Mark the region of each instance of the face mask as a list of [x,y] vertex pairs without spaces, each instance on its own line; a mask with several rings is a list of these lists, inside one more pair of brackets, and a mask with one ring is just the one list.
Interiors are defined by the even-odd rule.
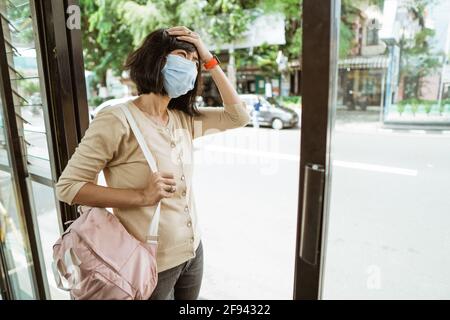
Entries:
[[167,57],[166,63],[162,70],[164,87],[170,98],[176,98],[187,93],[188,91],[193,90],[197,76],[197,68],[196,63],[193,62],[177,55],[169,54]]

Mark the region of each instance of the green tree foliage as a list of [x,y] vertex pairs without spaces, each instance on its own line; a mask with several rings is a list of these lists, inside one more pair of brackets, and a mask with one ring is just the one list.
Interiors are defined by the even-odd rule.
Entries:
[[133,37],[133,45],[138,46],[148,33],[158,28],[169,27],[179,25],[184,25],[193,28],[204,20],[205,14],[203,10],[209,5],[205,0],[156,0],[148,1],[114,0],[119,3],[117,7],[117,11],[122,23],[126,25]]
[[256,17],[250,9],[254,9],[257,2],[253,1],[223,0],[219,0],[217,1],[208,1],[208,4],[205,8],[204,12],[207,18],[204,23],[199,26],[205,28],[213,41],[220,43],[218,44],[230,43],[240,38],[245,31],[247,31],[249,24]]
[[95,73],[97,82],[104,86],[106,82],[106,73],[109,68],[116,74],[121,74],[123,63],[129,52],[139,45],[147,34],[157,28],[179,25],[191,25],[204,18],[201,11],[207,3],[203,0],[113,0],[80,0],[82,16],[83,40],[85,67]]
[[7,16],[11,27],[11,31],[10,35],[13,39],[14,44],[21,47],[30,47],[34,40],[33,28],[31,27],[32,23],[31,15],[29,6],[25,6],[17,1],[12,1],[8,3],[8,12]]
[[[80,0],[83,14],[83,43],[85,50],[85,58],[86,68],[95,72],[100,83],[105,85],[106,70],[111,69],[117,74],[121,72],[124,59],[131,50],[140,44],[143,39],[148,33],[157,28],[178,25],[185,25],[195,30],[203,28],[216,44],[230,43],[243,35],[248,28],[250,23],[259,15],[267,13],[282,13],[285,17],[286,24],[285,29],[286,44],[281,46],[275,45],[264,45],[253,49],[253,54],[247,49],[236,50],[236,62],[237,66],[253,65],[260,68],[267,74],[279,72],[275,61],[278,51],[282,50],[289,59],[300,59],[302,43],[302,0]],[[352,47],[355,36],[352,26],[359,11],[358,7],[367,0],[342,0],[342,19],[340,41],[340,56],[346,56]],[[368,0],[372,3],[382,3],[384,0]]]
[[266,42],[262,45],[254,48],[252,54],[249,54],[249,49],[241,49],[236,51],[236,62],[237,68],[243,68],[247,66],[256,66],[261,71],[262,75],[266,77],[270,77],[277,73],[278,73],[278,66],[276,62],[277,55],[279,46],[269,45]]
[[121,72],[124,58],[133,46],[133,37],[126,25],[122,21],[118,13],[118,8],[122,1],[112,0],[107,1],[101,0],[80,0],[82,16],[83,39],[84,57],[86,69],[94,72],[99,83],[103,86],[106,84],[106,73],[109,68],[117,74]]
[[301,26],[302,12],[302,0],[287,0],[281,1],[267,0],[263,0],[261,6],[265,12],[269,13],[274,12],[282,13],[285,17],[285,31],[286,45],[280,46],[280,49],[291,59],[298,59],[301,53],[302,43],[302,30]]
[[418,24],[418,29],[412,37],[407,37],[403,34],[400,40],[401,62],[401,75],[405,82],[405,98],[409,98],[420,99],[421,95],[421,91],[425,81],[425,77],[435,72],[440,67],[443,60],[443,54],[432,50],[431,42],[435,35],[435,31],[427,27],[425,21],[427,9],[436,4],[436,0],[415,0],[409,3],[408,10],[412,20],[409,24],[414,23]]
[[360,16],[360,5],[365,3],[362,1],[342,0],[341,11],[340,37],[339,42],[339,56],[342,58],[348,56],[351,50],[356,44],[355,33],[353,27],[354,24]]
[[[302,41],[302,30],[301,26],[303,13],[302,8],[303,0],[285,0],[281,1],[273,0],[263,0],[261,7],[267,12],[280,12],[284,14],[286,19],[286,45],[279,47],[291,59],[296,59],[301,55]],[[339,52],[340,58],[348,55],[351,49],[355,44],[355,33],[353,29],[353,25],[359,16],[363,5],[375,5],[382,8],[385,0],[342,0],[341,11],[340,37]]]
[[214,41],[226,43],[239,37],[246,29],[253,16],[245,8],[254,7],[258,1],[214,0],[119,0],[80,0],[81,12],[83,12],[82,22],[84,30],[83,35],[83,43],[86,69],[93,71],[101,85],[105,85],[106,71],[111,68],[117,75],[121,72],[123,63],[127,55],[131,50],[139,45],[148,33],[157,28],[179,25],[185,25],[195,30],[199,26],[208,26],[208,31]]

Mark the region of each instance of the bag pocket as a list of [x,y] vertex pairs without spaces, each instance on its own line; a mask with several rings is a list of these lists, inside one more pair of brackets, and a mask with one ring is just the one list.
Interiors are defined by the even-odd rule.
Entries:
[[74,299],[79,300],[131,300],[134,298],[132,296],[102,274],[96,271],[92,271],[87,278],[82,281],[78,289],[72,289],[71,293]]

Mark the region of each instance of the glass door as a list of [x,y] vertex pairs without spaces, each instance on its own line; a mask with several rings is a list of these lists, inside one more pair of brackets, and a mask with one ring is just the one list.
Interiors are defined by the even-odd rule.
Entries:
[[[5,260],[3,257],[3,247],[4,246],[0,245],[0,300],[5,300],[9,298],[9,290],[7,289],[7,285],[6,281],[7,281],[4,269],[3,262]],[[4,232],[0,231],[0,232],[2,232],[0,235],[0,240],[4,239]],[[1,230],[1,224],[0,226],[0,230]]]
[[[315,110],[310,107],[317,105],[310,92],[304,91],[302,143],[306,141],[306,148],[302,145],[302,193],[298,235],[295,298],[317,299],[448,299],[450,295],[450,251],[448,178],[450,174],[450,119],[449,80],[445,72],[449,67],[450,22],[447,14],[450,10],[450,2],[444,0],[430,1],[417,0],[407,1],[383,0],[349,6],[349,1],[327,1],[328,14],[323,26],[306,25],[303,31],[306,50],[317,50],[327,55],[326,63],[316,61],[306,52],[303,58],[305,83],[312,79],[308,64],[326,71],[326,76],[319,77],[319,86],[329,102]],[[320,9],[304,0],[304,16],[317,14]],[[313,40],[314,32],[321,27],[330,35]],[[325,125],[323,129],[305,128],[308,119],[315,125]],[[351,31],[352,37],[344,38],[341,30]],[[340,34],[333,24],[340,24]]]
[[7,288],[5,283],[10,283],[10,292],[15,299],[36,299],[36,290],[33,277],[34,271],[25,223],[25,219],[20,206],[11,169],[10,150],[7,132],[5,130],[5,123],[3,99],[0,96],[0,193],[0,254],[3,274],[2,280],[3,288]]
[[[46,78],[43,64],[46,59],[40,51],[46,46],[41,44],[42,25],[38,28],[36,5],[40,2],[26,0],[0,1],[1,36],[0,40],[2,64],[2,79],[1,88],[5,97],[1,122],[0,179],[0,222],[4,235],[2,260],[5,266],[11,293],[13,299],[43,299],[47,298],[62,299],[68,298],[67,294],[56,288],[51,268],[53,244],[59,236],[61,223],[53,188],[53,182],[56,178],[53,144],[52,138],[56,133],[50,124],[50,108],[47,98]],[[4,120],[3,114],[8,114],[8,120]]]

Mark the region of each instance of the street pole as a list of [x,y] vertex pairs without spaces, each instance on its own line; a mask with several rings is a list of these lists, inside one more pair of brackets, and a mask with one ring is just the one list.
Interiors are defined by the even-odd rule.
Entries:
[[398,85],[399,65],[400,62],[399,57],[400,57],[399,46],[394,42],[390,42],[392,43],[387,43],[389,52],[388,59],[389,59],[388,68],[386,72],[386,87],[384,100],[383,121],[384,123],[392,105],[393,98],[394,96],[394,92],[393,88]]
[[394,60],[394,46],[395,45],[392,44],[388,45],[389,55],[389,59],[388,68],[386,74],[386,86],[384,103],[383,118],[383,124],[385,120],[389,110],[391,106],[392,88],[392,83],[391,85],[392,77],[392,72]]
[[448,61],[448,57],[450,49],[450,24],[449,22],[447,28],[446,43],[444,51],[444,56],[441,74],[439,90],[438,95],[438,110],[441,110],[442,99],[444,83],[444,78],[446,67]]

